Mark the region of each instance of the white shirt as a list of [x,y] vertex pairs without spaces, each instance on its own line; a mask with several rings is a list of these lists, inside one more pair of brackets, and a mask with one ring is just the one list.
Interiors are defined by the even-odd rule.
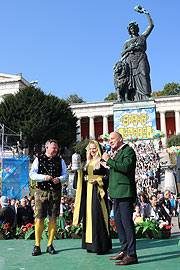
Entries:
[[[30,172],[30,177],[33,181],[34,180],[38,182],[41,182],[46,181],[44,179],[46,175],[42,174],[39,174],[38,172],[39,162],[37,157],[36,157],[32,165]],[[65,183],[67,180],[69,176],[67,170],[66,165],[63,159],[61,159],[62,170],[61,175],[61,176],[57,178],[59,178],[61,183]]]

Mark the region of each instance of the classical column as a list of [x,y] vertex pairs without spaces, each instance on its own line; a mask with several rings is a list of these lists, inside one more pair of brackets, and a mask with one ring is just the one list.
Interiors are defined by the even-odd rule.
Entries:
[[81,119],[80,117],[77,121],[76,126],[77,130],[76,128],[76,141],[81,142]]
[[161,112],[160,113],[160,119],[161,131],[165,133],[166,137],[162,138],[162,145],[164,149],[166,146],[166,140],[167,136],[166,131],[166,125],[165,116],[165,112],[163,111]]
[[94,120],[94,116],[92,116],[88,119],[90,120],[89,123],[89,139],[95,139],[95,133]]
[[166,135],[166,125],[165,116],[165,112],[160,112],[160,119],[161,131],[165,133]]
[[175,123],[176,131],[176,135],[179,134],[180,134],[180,112],[179,111],[175,111]]
[[108,135],[108,116],[103,116],[103,134],[107,133]]

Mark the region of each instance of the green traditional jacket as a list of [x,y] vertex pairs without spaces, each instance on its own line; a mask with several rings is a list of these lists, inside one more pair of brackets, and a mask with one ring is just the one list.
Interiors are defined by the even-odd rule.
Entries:
[[136,159],[136,155],[134,151],[131,147],[126,144],[120,149],[120,150],[114,160],[110,158],[107,162],[107,164],[110,168],[109,183],[109,194],[111,198],[125,198],[130,197],[135,199],[137,197],[136,188],[135,177]]

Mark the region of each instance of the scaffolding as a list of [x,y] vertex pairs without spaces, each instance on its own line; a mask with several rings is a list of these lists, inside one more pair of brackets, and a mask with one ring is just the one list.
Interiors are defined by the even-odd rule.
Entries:
[[10,156],[22,156],[23,154],[23,152],[20,146],[20,145],[16,144],[18,145],[13,146],[9,143],[8,142],[9,139],[16,137],[18,142],[22,141],[22,132],[18,133],[14,131],[8,127],[3,124],[0,123],[0,137],[1,135],[0,144],[0,155],[1,157]]
[[[22,132],[18,133],[14,131],[5,125],[0,123],[0,195],[7,196],[13,198],[20,199],[28,194],[29,190],[29,157],[24,155],[23,150],[19,142],[22,140]],[[17,144],[15,145],[11,145],[11,138]]]

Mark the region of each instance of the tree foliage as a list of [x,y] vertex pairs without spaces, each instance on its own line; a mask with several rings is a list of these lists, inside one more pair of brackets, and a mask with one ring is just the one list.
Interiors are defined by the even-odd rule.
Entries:
[[111,92],[105,99],[104,97],[104,101],[118,100],[117,99],[117,93]]
[[168,138],[167,141],[167,147],[176,146],[180,146],[180,134],[176,135],[174,135]]
[[153,93],[152,91],[151,97],[155,97],[162,96],[161,92],[163,91],[154,91]]
[[21,90],[16,94],[5,97],[4,101],[0,105],[0,122],[4,124],[13,130],[17,132],[22,132],[23,138],[26,145],[32,149],[35,144],[43,144],[47,140],[51,138],[56,139],[61,147],[67,147],[75,141],[76,135],[76,123],[77,119],[72,113],[69,104],[64,100],[56,97],[52,95],[45,95],[41,89],[33,86],[29,86]]
[[179,83],[175,83],[173,82],[171,83],[167,83],[164,87],[162,93],[164,96],[173,95],[179,95],[180,93],[180,87]]
[[173,83],[169,83],[165,84],[165,85],[162,91],[156,91],[158,92],[154,91],[151,95],[152,97],[163,96],[176,95],[180,95],[180,87],[179,83],[177,83],[171,82]]
[[66,101],[71,104],[72,103],[85,103],[85,102],[82,97],[80,97],[76,94],[70,94],[68,98],[67,97]]
[[73,152],[76,153],[80,154],[81,156],[81,160],[84,161],[86,160],[86,148],[90,140],[86,139],[81,142],[78,142],[74,144],[73,148]]

